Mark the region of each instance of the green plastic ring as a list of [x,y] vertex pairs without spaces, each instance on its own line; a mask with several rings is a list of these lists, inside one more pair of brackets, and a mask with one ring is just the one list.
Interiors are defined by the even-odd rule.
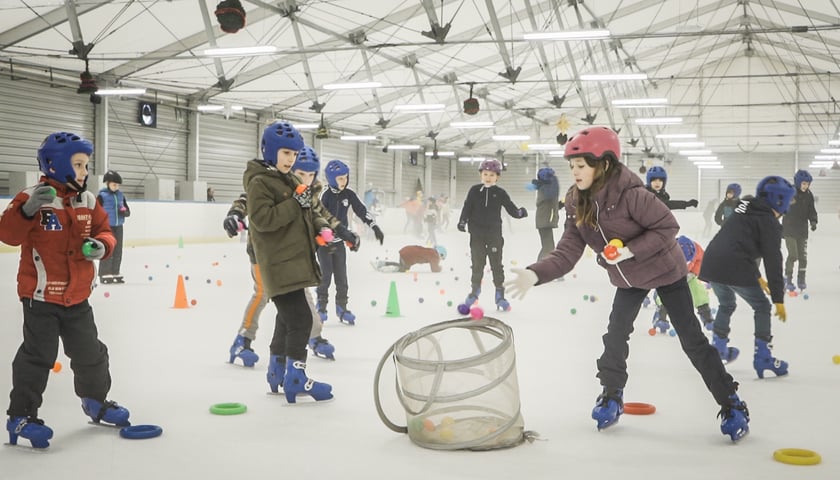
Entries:
[[219,403],[211,406],[209,410],[211,414],[220,415],[236,415],[240,414],[245,413],[247,409],[246,405],[239,403]]

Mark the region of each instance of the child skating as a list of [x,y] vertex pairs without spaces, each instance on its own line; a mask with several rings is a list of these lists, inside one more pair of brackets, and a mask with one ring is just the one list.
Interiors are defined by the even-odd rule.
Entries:
[[[807,259],[807,247],[810,225],[810,231],[815,231],[817,227],[818,217],[815,205],[815,200],[810,188],[813,178],[811,174],[805,170],[798,170],[794,176],[794,185],[796,193],[790,204],[790,208],[783,218],[783,236],[788,254],[784,268],[786,288],[791,291],[798,289],[803,290],[807,287],[806,279]],[[793,268],[798,262],[796,284],[793,283]]]
[[115,247],[111,256],[99,262],[99,277],[101,282],[105,284],[113,283],[120,284],[125,283],[123,277],[120,272],[122,259],[124,231],[123,225],[126,218],[130,216],[131,212],[126,199],[120,188],[123,181],[121,176],[115,170],[108,170],[103,177],[104,186],[99,192],[97,199],[99,203],[108,214],[110,227],[116,241]]

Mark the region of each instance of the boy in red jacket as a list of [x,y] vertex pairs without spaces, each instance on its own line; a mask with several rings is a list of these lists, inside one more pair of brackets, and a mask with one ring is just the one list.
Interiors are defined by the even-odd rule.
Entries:
[[88,173],[87,166],[94,148],[90,142],[72,133],[59,132],[48,135],[36,153],[43,175],[39,184],[17,194],[0,218],[0,241],[13,246],[22,246],[18,277],[18,293],[23,305],[23,341],[13,361],[13,381],[7,423],[10,444],[16,445],[19,436],[28,439],[34,448],[47,448],[54,432],[37,416],[50,371],[56,360],[60,337],[74,373],[75,392],[82,400],[83,411],[95,422],[104,422],[121,426],[128,425],[129,410],[105,399],[111,387],[108,348],[99,340],[92,310],[87,300],[94,285],[96,270],[93,261],[107,258],[114,249],[115,239],[110,230],[107,214],[92,193],[85,191]]

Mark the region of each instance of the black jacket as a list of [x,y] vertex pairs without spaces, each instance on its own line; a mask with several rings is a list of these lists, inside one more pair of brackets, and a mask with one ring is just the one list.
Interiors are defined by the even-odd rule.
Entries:
[[810,189],[805,192],[798,190],[792,200],[788,211],[783,218],[783,236],[801,239],[807,239],[809,235],[809,222],[812,226],[817,224],[818,218],[815,206],[815,200]]
[[670,210],[679,209],[686,209],[689,205],[689,201],[679,200],[671,200],[670,195],[666,192],[664,187],[657,192],[650,187],[646,187],[648,191],[652,193],[660,200],[667,205]]
[[773,210],[765,200],[748,196],[743,198],[738,206],[706,248],[699,277],[701,280],[736,286],[758,286],[759,271],[758,266],[759,260],[763,260],[765,272],[773,303],[784,303],[783,265],[781,248],[782,228]]
[[730,217],[739,204],[741,200],[738,198],[731,199],[725,199],[721,202],[716,211],[714,215],[714,219],[716,223],[720,226],[722,226],[726,220]]
[[502,230],[501,208],[504,207],[508,214],[515,218],[521,218],[519,210],[504,189],[495,185],[486,188],[483,184],[478,184],[471,187],[466,197],[461,213],[459,223],[467,223],[470,234],[501,236]]

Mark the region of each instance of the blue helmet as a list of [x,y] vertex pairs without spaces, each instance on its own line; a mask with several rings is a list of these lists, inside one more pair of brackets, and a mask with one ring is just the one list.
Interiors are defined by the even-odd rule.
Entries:
[[332,160],[325,166],[325,173],[329,186],[333,188],[338,188],[336,178],[343,175],[348,175],[348,184],[349,182],[349,177],[350,169],[345,163],[339,160]]
[[551,177],[555,176],[555,172],[552,168],[548,167],[543,167],[538,171],[537,178],[542,181],[546,181],[550,179]]
[[694,241],[683,235],[677,237],[677,242],[681,248],[687,262],[691,262],[694,258],[696,254],[696,247]]
[[75,181],[76,175],[71,163],[71,157],[78,153],[84,153],[91,156],[93,152],[93,144],[80,136],[69,132],[57,132],[49,135],[45,138],[37,152],[37,158],[40,169],[46,176],[62,183],[70,181]]
[[814,180],[812,176],[807,170],[800,169],[795,173],[794,178],[794,184],[796,188],[800,187],[802,182],[806,182],[810,183]]
[[727,192],[732,191],[734,195],[734,198],[739,198],[740,196],[742,191],[742,187],[737,183],[732,183],[728,185],[727,184],[726,190]]
[[795,194],[796,189],[792,184],[782,177],[776,176],[767,176],[758,183],[756,193],[756,198],[764,198],[770,205],[775,210],[781,214],[785,214],[788,210],[791,200]]
[[667,183],[668,176],[666,171],[663,167],[659,166],[654,166],[647,169],[646,182],[646,186],[650,187],[651,181],[655,179],[662,179],[663,183]]
[[446,260],[447,252],[444,246],[436,245],[434,248],[437,252],[442,260]]
[[320,160],[318,154],[309,146],[304,146],[299,152],[291,169],[292,171],[299,170],[306,172],[315,172],[315,176],[317,179],[317,174],[320,168]]
[[277,121],[266,127],[263,131],[261,146],[262,155],[265,163],[274,166],[277,164],[277,153],[279,149],[284,148],[298,152],[304,147],[304,142],[302,137],[296,128],[289,123],[284,121]]

